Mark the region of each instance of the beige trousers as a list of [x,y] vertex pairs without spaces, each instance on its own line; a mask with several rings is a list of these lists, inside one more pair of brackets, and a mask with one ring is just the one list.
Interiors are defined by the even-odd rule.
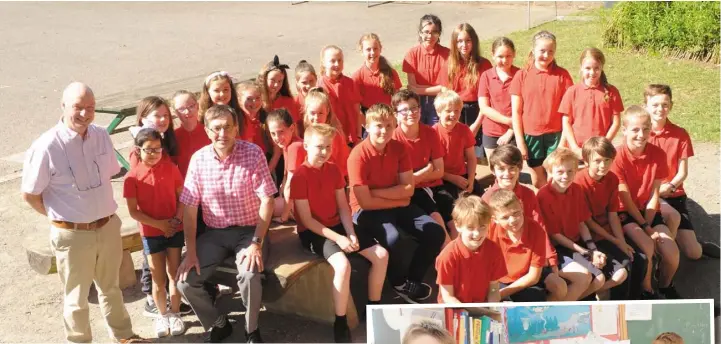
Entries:
[[88,298],[91,285],[94,281],[98,294],[99,304],[112,338],[123,339],[133,336],[131,321],[124,304],[122,293],[119,287],[119,271],[122,259],[121,221],[117,215],[113,215],[106,225],[95,230],[71,230],[51,226],[50,244],[56,257],[57,270],[64,288],[64,301],[63,316],[67,342],[92,342],[92,336],[89,318]]

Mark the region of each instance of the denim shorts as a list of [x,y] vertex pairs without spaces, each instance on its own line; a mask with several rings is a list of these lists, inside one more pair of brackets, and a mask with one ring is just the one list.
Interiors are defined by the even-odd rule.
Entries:
[[169,248],[182,248],[184,245],[184,233],[181,231],[168,238],[164,236],[142,237],[142,241],[145,255],[148,255],[157,253],[162,252]]

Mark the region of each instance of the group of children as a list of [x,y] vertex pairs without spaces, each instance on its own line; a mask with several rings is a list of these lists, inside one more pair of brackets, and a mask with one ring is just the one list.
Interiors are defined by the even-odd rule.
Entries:
[[[379,303],[385,280],[408,302],[421,302],[431,296],[433,288],[422,281],[428,269],[435,264],[440,302],[580,300],[611,290],[614,298],[657,298],[652,279],[658,270],[658,291],[666,298],[679,298],[672,285],[681,252],[693,260],[718,249],[697,241],[685,205],[684,183],[693,151],[688,133],[666,119],[673,103],[669,86],[649,85],[644,96],[646,107],[632,106],[624,110],[618,90],[605,79],[603,53],[592,47],[581,54],[581,81],[574,85],[570,74],[555,62],[556,40],[548,31],[536,33],[526,67],[514,67],[515,47],[508,37],[494,40],[491,51],[492,63],[481,56],[478,36],[469,24],[458,25],[451,34],[450,50],[438,42],[443,27],[438,16],[425,15],[418,27],[419,44],[404,57],[403,68],[409,79],[404,90],[397,73],[381,54],[382,46],[377,34],[364,34],[357,45],[365,60],[352,77],[344,75],[344,51],[332,44],[321,49],[319,75],[311,64],[302,60],[295,69],[296,95],[291,94],[287,69],[277,56],[263,67],[256,79],[237,83],[225,72],[213,72],[205,80],[198,100],[192,92],[178,91],[170,104],[158,97],[146,97],[138,107],[138,128],[124,191],[131,215],[140,225],[153,283],[152,296],[159,313],[156,323],[157,336],[182,333],[185,327],[179,317],[180,295],[172,282],[182,251],[182,206],[178,198],[192,153],[211,142],[203,121],[205,112],[214,105],[228,105],[236,121],[240,139],[257,144],[264,152],[279,190],[273,212],[279,222],[296,219],[301,245],[327,260],[334,270],[335,339],[342,342],[350,339],[345,317],[351,269],[346,255],[357,251],[370,262],[368,304]],[[486,154],[497,183],[484,192],[475,178],[477,159]],[[418,244],[407,268],[398,244],[403,236],[412,236]],[[534,191],[518,182],[524,159],[530,168]],[[623,125],[624,143],[616,149],[610,142]],[[176,115],[182,125],[175,130],[171,115]],[[166,305],[168,283],[171,304]]]

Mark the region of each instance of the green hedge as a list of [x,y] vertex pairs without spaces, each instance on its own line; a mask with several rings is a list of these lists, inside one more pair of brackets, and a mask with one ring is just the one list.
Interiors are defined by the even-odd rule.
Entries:
[[604,30],[602,36],[605,45],[658,53],[671,57],[682,58],[718,64],[719,60],[720,37],[719,30],[721,19],[720,4],[716,1],[706,1],[704,2],[619,2],[609,11],[603,15]]

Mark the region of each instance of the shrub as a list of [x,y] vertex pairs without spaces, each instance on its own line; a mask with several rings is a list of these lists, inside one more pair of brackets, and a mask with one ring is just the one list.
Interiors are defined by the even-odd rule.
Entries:
[[720,43],[719,27],[721,20],[720,3],[716,1],[692,2],[657,2],[620,2],[603,15],[604,28],[602,35],[604,45],[658,53],[671,57],[688,59],[718,64]]

